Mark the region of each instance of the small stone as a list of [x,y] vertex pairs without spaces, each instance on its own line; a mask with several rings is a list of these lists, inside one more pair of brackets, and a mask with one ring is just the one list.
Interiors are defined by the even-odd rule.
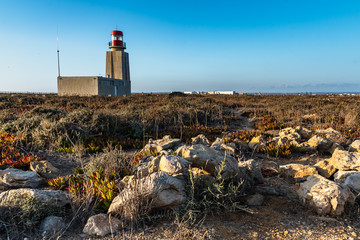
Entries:
[[247,200],[247,205],[250,206],[260,206],[262,205],[264,200],[264,196],[260,194],[256,194],[249,196]]
[[59,174],[59,169],[58,169],[51,164],[50,162],[46,161],[36,161],[30,163],[30,170],[31,170],[37,173],[41,176],[45,178],[55,178],[57,174],[58,172]]
[[324,161],[320,161],[313,166],[316,168],[320,175],[324,177],[329,178],[336,172],[336,168],[331,164],[330,164],[328,160],[322,160]]
[[204,136],[206,135],[201,134],[197,136],[192,138],[191,141],[192,139],[192,145],[198,144],[202,144],[203,145],[208,146],[210,145],[210,141]]
[[65,224],[62,217],[52,216],[47,216],[42,222],[40,227],[42,234],[44,237],[53,235],[58,233],[65,228]]
[[103,214],[96,214],[98,215],[91,216],[88,220],[83,230],[83,232],[89,235],[95,235],[93,236],[103,237],[112,232],[115,232],[120,229],[121,225],[121,221],[119,219],[112,217],[107,216],[109,215]]
[[265,147],[266,145],[266,143],[263,137],[264,136],[260,136],[252,138],[248,145],[252,150],[261,149]]

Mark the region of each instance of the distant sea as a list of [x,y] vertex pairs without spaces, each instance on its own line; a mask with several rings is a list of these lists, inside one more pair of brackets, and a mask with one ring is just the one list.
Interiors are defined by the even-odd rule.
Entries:
[[[237,92],[235,93],[240,93],[252,95],[259,95],[257,94],[264,95],[313,95],[360,95],[360,92],[292,92],[288,93],[284,92]],[[55,92],[20,92],[4,91],[0,91],[0,94],[58,94]],[[132,94],[169,94],[173,92],[171,92],[132,92]],[[182,92],[180,91],[174,91],[177,92]]]
[[[360,95],[360,92],[293,92],[289,93],[283,92],[235,92],[238,93],[242,93],[252,95],[262,94],[263,95],[307,95],[305,94],[312,95],[354,95]],[[169,94],[172,92],[132,92],[132,94]]]

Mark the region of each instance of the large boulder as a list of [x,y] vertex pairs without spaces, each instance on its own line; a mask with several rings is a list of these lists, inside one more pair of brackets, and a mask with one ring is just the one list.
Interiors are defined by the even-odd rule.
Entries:
[[360,152],[350,152],[342,150],[335,150],[332,156],[329,160],[329,163],[333,165],[336,169],[344,171],[355,170],[359,171],[360,169]]
[[149,204],[148,209],[160,209],[158,210],[175,208],[185,201],[186,197],[185,190],[185,181],[181,179],[173,177],[164,172],[157,172],[141,179],[137,179],[129,184],[127,187],[116,196],[110,206],[108,213],[121,215],[128,219],[138,210],[135,206],[146,208],[145,203]]
[[9,207],[21,207],[21,205],[25,205],[32,201],[36,203],[40,203],[51,208],[60,208],[70,203],[68,199],[68,195],[62,191],[56,190],[45,190],[35,189],[22,188],[18,189],[10,190],[0,193],[0,206]]
[[354,191],[358,193],[360,192],[360,172],[358,171],[338,171],[334,176],[334,181],[337,183],[348,187]]
[[350,152],[360,152],[360,140],[356,140],[350,144],[349,149]]
[[169,174],[170,175],[174,175],[183,173],[189,167],[191,163],[185,159],[179,156],[176,156],[171,155],[167,156],[163,156],[160,158],[159,169],[161,171]]
[[237,160],[233,157],[222,152],[206,146],[201,144],[191,146],[182,152],[182,157],[191,162],[194,167],[202,168],[206,171],[210,173],[214,176],[218,174],[219,170],[221,175],[225,178],[230,178],[238,174],[238,164]]
[[31,170],[37,173],[41,176],[45,178],[55,178],[58,174],[60,171],[49,162],[47,161],[36,161],[30,163],[30,170]]
[[0,170],[0,188],[6,189],[17,188],[35,188],[39,186],[41,182],[41,179],[37,176],[36,172],[30,171],[25,171],[18,169],[9,168],[4,170]]
[[297,192],[300,198],[303,202],[307,204],[311,207],[320,215],[324,215],[329,214],[335,216],[341,215],[344,211],[346,205],[353,205],[355,201],[355,197],[347,187],[340,186],[334,182],[327,179],[319,175],[315,174],[316,175],[309,176],[305,182],[301,183],[299,188]]
[[299,164],[288,164],[280,166],[280,176],[284,177],[284,178],[292,180],[296,182],[300,182],[306,180],[307,177],[312,175],[314,174],[318,174],[318,172],[315,167],[307,165]]
[[119,230],[121,226],[121,221],[115,217],[109,216],[105,214],[96,214],[98,215],[91,216],[88,220],[83,230],[84,233],[92,236],[103,237],[107,235],[108,234],[113,233]]

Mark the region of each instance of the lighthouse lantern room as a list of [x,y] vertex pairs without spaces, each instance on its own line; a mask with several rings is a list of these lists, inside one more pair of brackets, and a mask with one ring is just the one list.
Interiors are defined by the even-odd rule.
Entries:
[[126,45],[123,41],[123,33],[122,31],[114,30],[115,31],[111,31],[111,42],[109,42],[109,47],[111,50],[112,51],[120,51],[126,49]]

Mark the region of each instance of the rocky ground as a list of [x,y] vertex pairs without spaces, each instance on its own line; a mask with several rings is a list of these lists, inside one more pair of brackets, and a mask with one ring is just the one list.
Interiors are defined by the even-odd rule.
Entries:
[[[115,182],[120,191],[112,201],[107,212],[95,214],[75,227],[67,217],[53,217],[42,219],[39,232],[32,236],[30,232],[23,235],[31,239],[41,238],[45,239],[61,235],[61,239],[87,239],[91,238],[116,239],[313,239],[358,239],[360,233],[359,202],[360,182],[360,153],[359,140],[349,142],[337,131],[330,128],[318,131],[310,131],[303,127],[282,129],[276,133],[275,137],[270,138],[264,134],[254,137],[247,143],[238,139],[225,140],[220,138],[211,143],[203,134],[193,138],[191,144],[185,144],[179,139],[174,139],[168,136],[158,140],[151,140],[141,151],[145,155],[133,169],[133,174]],[[73,197],[65,191],[51,190],[45,183],[45,179],[69,175],[74,167],[86,165],[92,160],[86,155],[75,158],[60,156],[53,153],[37,153],[47,161],[30,163],[32,172],[9,168],[0,170],[0,212],[11,215],[11,209],[29,205],[30,200],[48,210],[62,208],[72,203]],[[168,213],[161,216],[160,212],[187,207],[192,196],[198,207],[188,208],[188,212],[205,211],[195,223],[188,220],[170,220]],[[138,228],[128,226],[134,218],[142,217],[142,210],[145,214],[159,216],[155,221],[150,221]],[[269,156],[272,149],[268,146],[278,146],[277,151],[287,151],[286,146],[292,146],[297,152],[286,158]],[[2,238],[14,239],[6,224],[2,224]],[[227,185],[223,188],[218,184],[236,184],[242,181],[241,190],[232,191]],[[213,189],[203,194],[210,197],[205,199],[202,195],[195,195],[198,189]],[[238,203],[247,208],[242,211],[231,211],[233,207],[239,207]],[[206,201],[207,209],[202,206]]]

